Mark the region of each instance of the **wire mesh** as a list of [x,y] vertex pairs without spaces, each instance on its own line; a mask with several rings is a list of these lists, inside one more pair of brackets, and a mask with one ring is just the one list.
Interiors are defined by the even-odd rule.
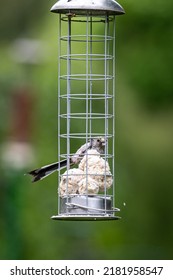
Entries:
[[[85,219],[89,220],[112,219],[117,219],[115,212],[119,210],[114,206],[115,198],[115,152],[114,148],[115,126],[115,16],[109,15],[99,16],[85,15],[81,16],[70,14],[59,14],[58,65],[58,162],[67,158],[67,167],[66,171],[60,170],[58,175],[59,179],[58,186],[58,216],[53,216],[52,219]],[[103,153],[96,154],[89,144],[90,151],[83,153],[77,165],[72,166],[71,160],[79,147],[85,144],[91,143],[91,139],[97,139],[98,137],[105,140],[105,148]],[[90,169],[91,159],[96,162]],[[82,171],[82,165],[85,157],[85,167]],[[83,189],[79,187],[83,181]],[[103,169],[99,170],[99,163]]]

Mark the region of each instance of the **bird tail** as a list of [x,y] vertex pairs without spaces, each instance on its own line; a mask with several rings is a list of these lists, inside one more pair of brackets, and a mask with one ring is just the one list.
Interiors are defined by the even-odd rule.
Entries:
[[54,172],[66,166],[67,166],[67,161],[65,158],[65,160],[44,166],[38,169],[33,170],[27,173],[28,174],[32,176],[33,177],[32,182],[35,182],[41,180],[46,177],[53,173]]

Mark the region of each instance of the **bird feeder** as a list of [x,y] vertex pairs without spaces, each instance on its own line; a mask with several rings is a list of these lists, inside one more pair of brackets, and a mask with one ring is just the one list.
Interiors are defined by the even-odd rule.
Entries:
[[[116,16],[124,14],[124,10],[115,0],[60,0],[51,8],[51,12],[59,14],[58,55],[58,161],[67,159],[67,169],[58,171],[58,214],[52,217],[52,219],[63,220],[114,220],[120,218],[115,215],[119,209],[115,207],[115,134],[115,20]],[[103,139],[105,147],[104,152],[100,153],[96,150],[91,148],[84,154],[79,163],[75,166],[71,166],[70,159],[81,145],[88,143],[93,139],[99,139]]]

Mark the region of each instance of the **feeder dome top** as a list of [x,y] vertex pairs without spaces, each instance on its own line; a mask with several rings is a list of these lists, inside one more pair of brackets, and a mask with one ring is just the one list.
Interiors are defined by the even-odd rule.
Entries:
[[107,14],[112,15],[120,15],[125,13],[125,12],[121,5],[115,1],[113,0],[59,0],[52,6],[51,11],[51,12],[58,13],[66,14],[67,13],[73,13],[79,15],[84,15],[88,12],[92,15],[103,15]]

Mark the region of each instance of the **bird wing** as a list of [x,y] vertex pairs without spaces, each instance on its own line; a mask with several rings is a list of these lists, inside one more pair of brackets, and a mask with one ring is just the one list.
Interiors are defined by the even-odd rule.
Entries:
[[71,158],[71,162],[75,164],[79,163],[85,154],[87,150],[91,148],[91,143],[89,142],[87,143],[82,145]]

